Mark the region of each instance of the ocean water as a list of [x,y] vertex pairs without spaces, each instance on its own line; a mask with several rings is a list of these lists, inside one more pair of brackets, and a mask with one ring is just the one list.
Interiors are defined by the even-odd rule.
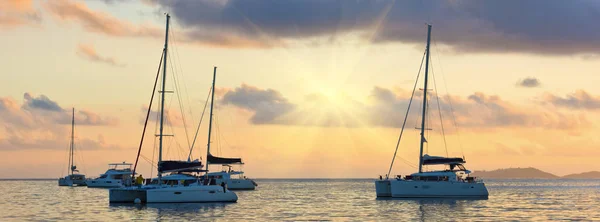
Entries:
[[0,221],[56,221],[60,220],[79,221],[118,221],[131,220],[154,221],[242,221],[253,220],[264,221],[303,220],[364,221],[463,221],[467,220],[482,221],[531,220],[545,221],[552,220],[600,220],[600,180],[486,180],[490,195],[488,200],[423,199],[419,200],[375,199],[373,179],[258,179],[258,190],[237,192],[239,199],[237,203],[223,204],[148,204],[141,205],[129,204],[112,205],[108,203],[108,191],[104,189],[97,189],[82,187],[58,187],[56,180],[40,181],[28,181],[0,180]]

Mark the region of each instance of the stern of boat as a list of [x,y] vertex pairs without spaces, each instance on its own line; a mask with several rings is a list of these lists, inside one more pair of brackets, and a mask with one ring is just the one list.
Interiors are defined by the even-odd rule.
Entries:
[[147,192],[145,189],[133,188],[114,188],[109,190],[109,203],[134,203],[136,199],[140,199],[141,202],[146,202],[147,200]]
[[385,179],[387,180],[377,180],[375,181],[376,193],[377,197],[392,197],[391,190],[390,180]]

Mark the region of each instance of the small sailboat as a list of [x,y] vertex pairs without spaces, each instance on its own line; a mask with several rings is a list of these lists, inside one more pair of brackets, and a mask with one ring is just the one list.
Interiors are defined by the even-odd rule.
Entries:
[[[114,188],[109,190],[109,202],[112,203],[174,203],[207,202],[236,202],[238,198],[234,192],[227,190],[225,186],[213,185],[214,183],[207,183],[194,176],[185,173],[190,172],[202,172],[203,164],[199,161],[191,161],[163,160],[163,136],[164,138],[163,130],[165,111],[164,107],[165,103],[165,86],[167,70],[168,41],[169,25],[170,15],[166,14],[166,26],[165,43],[162,56],[162,83],[160,109],[159,132],[158,136],[159,140],[158,169],[158,176],[156,180],[149,184],[142,186],[135,186],[119,188]],[[162,176],[163,174],[172,173],[169,175]],[[134,171],[132,175],[136,174],[134,165]],[[149,108],[147,119],[150,112]]]
[[[380,176],[379,180],[375,180],[376,192],[377,197],[412,198],[488,198],[488,191],[483,181],[469,176],[470,171],[464,167],[465,159],[458,157],[447,157],[431,156],[427,154],[423,155],[424,144],[427,143],[425,136],[427,113],[428,70],[429,68],[431,29],[431,25],[428,24],[428,28],[427,43],[425,57],[425,72],[423,92],[423,104],[421,120],[420,135],[420,152],[419,157],[418,172],[404,177],[398,176],[391,180],[387,174],[385,178]],[[423,167],[432,165],[442,165],[446,167],[446,170],[424,172]],[[396,154],[395,152],[390,169],[390,173],[392,168]],[[409,112],[407,111],[407,117]]]
[[[232,165],[243,165],[242,158],[229,158],[213,156],[210,151],[211,145],[211,137],[213,121],[213,115],[214,93],[216,78],[216,66],[213,78],[210,113],[208,136],[206,168],[206,177],[210,180],[215,180],[219,184],[226,184],[229,190],[255,190],[257,185],[253,180],[245,177],[243,171],[238,171],[232,170]],[[209,164],[218,165],[222,165],[223,167],[227,167],[227,170],[223,170],[218,172],[209,172]]]
[[86,179],[85,175],[81,174],[77,174],[76,172],[79,172],[74,164],[74,153],[75,149],[74,140],[74,127],[75,123],[74,119],[75,111],[73,107],[71,138],[69,152],[69,165],[68,172],[71,172],[66,176],[62,178],[59,178],[58,183],[59,186],[86,186]]

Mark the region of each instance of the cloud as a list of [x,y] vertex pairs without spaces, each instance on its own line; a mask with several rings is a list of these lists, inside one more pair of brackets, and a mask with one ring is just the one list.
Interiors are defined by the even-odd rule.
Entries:
[[540,86],[541,83],[540,82],[537,78],[533,77],[530,77],[526,78],[517,82],[517,86],[521,87],[530,88],[534,88]]
[[573,93],[569,94],[564,97],[554,95],[549,93],[544,96],[540,102],[543,104],[550,104],[554,106],[572,109],[589,110],[595,110],[600,109],[600,96],[592,96],[587,92],[583,90],[578,90]]
[[[71,124],[72,114],[71,110],[64,109],[56,102],[44,95],[35,96],[30,93],[24,93],[24,99],[23,104],[19,106],[18,102],[13,99],[8,97],[0,98],[0,120],[1,120],[18,128],[35,128],[42,127],[46,125],[61,124]],[[75,120],[77,125],[114,125],[118,124],[118,119],[111,117],[105,117],[90,111],[82,109],[77,111],[75,115]]]
[[38,11],[34,8],[32,0],[4,0],[0,2],[0,27],[6,28],[10,28],[23,25],[36,25],[41,22],[41,18]]
[[[164,124],[168,125],[166,126],[180,127],[184,126],[184,119],[181,114],[181,112],[173,111],[170,109],[165,108]],[[152,122],[158,122],[160,117],[160,111],[155,108],[150,112],[149,121]],[[144,123],[147,112],[147,106],[142,106],[140,110],[141,113],[143,113],[140,120],[140,123]]]
[[[219,35],[225,39],[234,37],[255,47],[284,46],[291,40],[299,40],[323,37],[327,39],[337,36],[356,34],[366,41],[381,43],[391,42],[424,43],[426,22],[433,24],[433,35],[436,42],[448,46],[455,51],[468,52],[493,52],[497,53],[514,52],[553,55],[576,54],[597,54],[600,50],[600,30],[596,29],[595,21],[600,20],[600,4],[594,1],[579,0],[571,1],[552,0],[508,1],[495,0],[491,1],[468,0],[462,1],[424,1],[420,0],[398,1],[382,1],[292,0],[283,2],[276,0],[226,0],[221,1],[201,0],[196,1],[180,0],[153,0],[165,11],[169,11],[185,27],[192,30],[210,30],[206,36],[196,36],[198,41],[207,41],[218,40]],[[236,42],[223,41],[224,46],[236,47]]]
[[40,96],[36,98],[32,97],[30,93],[26,93],[25,92],[24,97],[25,102],[24,102],[23,106],[29,108],[45,110],[52,111],[62,111],[63,109],[54,101],[50,100],[47,96],[43,95],[40,95]]
[[[402,89],[392,90],[375,86],[369,95],[368,102],[360,102],[348,96],[332,99],[319,94],[310,94],[301,105],[292,103],[279,92],[271,89],[266,90],[244,84],[240,87],[236,88],[225,93],[221,102],[252,112],[250,121],[255,124],[302,125],[341,127],[359,127],[364,126],[401,127],[410,98],[410,93]],[[435,93],[430,93],[430,125],[434,128],[440,128],[439,112],[442,113],[444,125],[450,126],[454,125],[452,117],[453,114],[458,127],[475,129],[492,128],[523,127],[535,127],[559,129],[574,129],[588,127],[590,122],[584,116],[573,113],[566,114],[552,109],[546,109],[540,106],[526,107],[511,103],[502,99],[498,96],[477,92],[465,98],[441,96],[439,110],[435,98]],[[420,115],[420,100],[423,96],[419,93],[415,95],[412,105],[408,123],[416,123]]]
[[279,117],[295,109],[295,105],[288,102],[288,100],[282,96],[280,92],[270,89],[262,89],[244,84],[243,85],[225,93],[221,101],[222,104],[231,104],[246,110],[253,111],[254,115],[250,119],[253,124],[265,124],[273,122],[277,122]]
[[130,1],[131,3],[131,0],[100,0],[102,1],[106,4],[110,4],[111,5],[117,3],[124,3]]
[[75,22],[81,25],[85,30],[112,36],[127,37],[151,37],[158,38],[162,37],[163,31],[157,27],[140,25],[136,25],[129,22],[123,21],[106,13],[95,11],[87,7],[87,5],[82,2],[78,2],[67,0],[54,0],[52,1],[47,1],[44,5],[47,10],[53,15],[63,21]]
[[[65,110],[56,102],[44,95],[35,96],[30,93],[24,93],[24,103],[20,104],[12,98],[8,97],[0,97],[0,121],[3,125],[0,129],[0,150],[37,149],[64,149],[68,144],[67,140],[69,132],[72,116],[71,110]],[[104,117],[90,111],[84,110],[79,110],[75,115],[75,121],[78,126],[85,125],[117,125],[117,118]],[[115,149],[120,147],[116,145],[107,144],[101,135],[97,139],[81,138],[76,142],[83,147],[80,149]]]
[[98,54],[92,45],[83,44],[79,44],[76,53],[80,56],[94,62],[99,62],[111,65],[120,67],[124,67],[126,65],[116,61],[115,58],[102,56]]
[[[66,135],[68,130],[64,129],[40,129],[32,131],[19,131],[9,128],[4,130],[5,132],[3,137],[0,137],[0,151],[9,150],[41,149],[50,150],[64,150],[70,145]],[[113,144],[109,144],[105,142],[104,137],[100,134],[97,139],[83,138],[75,140],[76,149],[81,150],[90,150],[123,149],[121,146]]]

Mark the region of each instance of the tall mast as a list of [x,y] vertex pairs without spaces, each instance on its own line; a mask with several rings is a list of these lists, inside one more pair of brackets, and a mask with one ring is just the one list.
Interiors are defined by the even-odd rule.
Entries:
[[[163,70],[161,96],[160,120],[159,141],[159,150],[158,165],[160,166],[162,160],[163,138],[164,113],[165,90],[165,86],[167,70],[167,63],[168,47],[168,43],[169,23],[170,15],[166,13],[166,29],[165,38],[164,51]],[[159,169],[158,174],[158,183],[161,184],[161,172]]]
[[207,153],[206,170],[208,171],[209,164],[208,160],[208,156],[210,155],[211,134],[212,128],[213,116],[214,98],[215,92],[216,72],[217,68],[215,65],[213,75],[212,89],[211,100],[211,104],[209,118],[208,140],[207,149]]
[[74,162],[73,158],[74,154],[74,116],[75,112],[73,107],[72,110],[72,130],[71,135],[70,152],[69,169],[71,173],[71,176],[73,173],[73,168]]
[[426,53],[425,76],[424,80],[423,97],[422,119],[421,126],[421,134],[420,132],[421,138],[420,145],[419,166],[419,173],[423,172],[422,171],[423,159],[423,153],[424,143],[426,142],[425,137],[424,131],[425,131],[426,116],[427,100],[427,93],[428,75],[428,71],[430,47],[431,28],[431,24],[427,24],[428,29],[427,40]]

